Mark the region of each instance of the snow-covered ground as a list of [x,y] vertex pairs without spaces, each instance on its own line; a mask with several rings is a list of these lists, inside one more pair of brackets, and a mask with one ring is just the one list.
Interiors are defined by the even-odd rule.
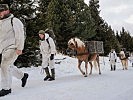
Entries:
[[[2,97],[0,97],[0,100],[133,100],[133,67],[132,69],[131,64],[129,61],[129,66],[128,70],[122,70],[122,67],[120,62],[118,58],[117,63],[117,67],[116,71],[110,71],[110,65],[109,67],[108,57],[100,57],[100,61],[101,69],[102,74],[100,75],[98,74],[98,70],[94,69],[92,75],[88,75],[88,77],[83,77],[79,71],[77,67],[77,59],[66,56],[60,55],[56,55],[56,62],[62,62],[59,64],[55,64],[56,72],[56,80],[51,82],[47,81],[44,82],[43,79],[45,75],[40,73],[41,71],[41,67],[21,68],[22,71],[29,73],[29,78],[26,87],[22,88],[21,85],[21,80],[14,78],[13,79],[12,89],[12,93],[6,96]],[[83,62],[82,67],[84,70],[84,64]],[[90,70],[89,66],[88,68],[88,72]],[[64,58],[67,58],[63,60],[60,60]]]

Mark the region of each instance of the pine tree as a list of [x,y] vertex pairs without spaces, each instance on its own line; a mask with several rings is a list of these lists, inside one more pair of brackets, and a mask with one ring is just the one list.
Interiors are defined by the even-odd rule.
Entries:
[[92,39],[99,40],[103,40],[101,38],[103,34],[102,28],[103,29],[102,25],[104,24],[104,20],[101,18],[99,14],[100,14],[99,7],[100,7],[99,2],[99,0],[90,0],[89,3],[89,7],[91,16],[94,20],[95,25],[96,29],[95,34],[97,35]]
[[111,26],[109,26],[107,32],[106,30],[105,43],[104,41],[105,45],[105,55],[107,55],[110,51],[112,49],[116,49],[114,50],[118,53],[120,50],[120,46],[119,42],[116,37],[113,30],[112,30]]
[[[47,1],[40,0],[39,7],[38,21],[37,26],[40,26],[39,28],[44,29],[48,28],[49,27],[53,29],[56,36],[56,40],[58,45],[57,45],[59,49],[66,48],[67,48],[67,41],[72,37],[76,37],[74,36],[80,37],[86,40],[87,40],[95,35],[95,24],[93,21],[95,20],[91,17],[90,12],[90,10],[88,6],[84,3],[84,0],[76,0],[78,1],[72,0],[71,1],[65,0],[45,0]],[[40,25],[41,23],[41,26]]]
[[35,15],[36,7],[34,4],[35,2],[32,0],[13,0],[13,2],[10,7],[11,9],[11,11],[15,16],[16,17],[22,20],[22,19],[26,22],[24,23],[23,23],[26,28],[26,37],[24,50],[22,55],[19,56],[15,63],[15,65],[19,66],[17,67],[27,66],[36,65],[36,60],[35,62],[36,58],[35,54],[36,52],[36,46],[37,42],[35,37],[34,36],[34,32],[35,26],[33,20],[35,19]]
[[118,50],[119,52],[120,47],[119,43],[115,35],[115,33],[112,29],[110,25],[109,27],[108,25],[102,18],[101,16],[100,18],[100,13],[99,9],[100,5],[99,4],[99,0],[90,0],[89,5],[91,15],[94,20],[95,25],[96,29],[95,33],[97,34],[91,39],[94,40],[103,41],[104,45],[105,56],[106,55],[110,52],[110,51],[111,48],[115,48],[117,52]]
[[84,40],[88,40],[94,36],[95,36],[96,33],[95,32],[96,29],[94,25],[95,25],[94,20],[91,15],[90,12],[90,10],[87,4],[85,4],[83,0],[80,0],[80,4],[78,1],[77,6],[78,4],[77,8],[78,7],[75,11],[78,13],[74,16],[76,16],[76,22],[75,26],[76,26],[75,32],[76,36],[83,38]]
[[66,42],[64,42],[68,39],[65,37],[68,37],[70,32],[69,33],[67,32],[71,30],[71,27],[70,20],[72,24],[72,22],[71,17],[72,19],[71,13],[72,12],[70,12],[68,7],[69,7],[64,1],[56,0],[51,0],[51,2],[49,4],[46,13],[47,11],[47,15],[45,19],[47,20],[46,24],[46,28],[48,27],[53,29],[56,36],[56,39],[58,48],[62,48],[66,47]]
[[127,51],[130,51],[131,49],[131,44],[132,46],[131,42],[132,44],[132,38],[129,33],[129,32],[126,31],[124,27],[122,27],[122,31],[120,31],[120,41],[119,41],[121,45],[122,48],[126,48]]

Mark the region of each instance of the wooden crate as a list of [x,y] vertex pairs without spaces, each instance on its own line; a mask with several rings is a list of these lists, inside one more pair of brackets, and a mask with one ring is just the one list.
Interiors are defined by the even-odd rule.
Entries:
[[101,41],[85,41],[85,44],[88,49],[89,52],[92,53],[96,53],[103,54],[104,52],[103,46],[103,42]]

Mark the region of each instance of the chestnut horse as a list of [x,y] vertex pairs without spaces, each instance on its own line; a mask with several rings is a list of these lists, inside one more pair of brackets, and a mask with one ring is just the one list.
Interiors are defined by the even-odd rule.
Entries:
[[119,55],[119,57],[121,61],[123,68],[123,70],[127,70],[128,68],[128,57],[126,57],[124,51],[121,51]]
[[[83,42],[78,38],[71,38],[68,42],[68,47],[71,49],[75,50],[77,53],[76,55],[78,60],[78,67],[81,73],[86,77],[87,77],[88,73],[87,68],[88,70],[88,62],[89,62],[91,69],[89,74],[92,74],[92,70],[93,66],[92,61],[94,61],[95,66],[98,65],[99,70],[99,74],[101,74],[100,67],[99,59],[99,55],[96,53],[90,54],[88,50],[88,47],[87,49],[84,42]],[[80,66],[81,66],[81,64],[84,60],[85,64],[85,72],[82,70]],[[96,63],[97,61],[97,65]]]

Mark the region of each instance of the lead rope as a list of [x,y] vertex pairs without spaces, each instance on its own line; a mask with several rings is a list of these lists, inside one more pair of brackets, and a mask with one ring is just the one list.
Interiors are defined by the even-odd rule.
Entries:
[[42,66],[40,73],[41,75],[44,74],[44,68]]

